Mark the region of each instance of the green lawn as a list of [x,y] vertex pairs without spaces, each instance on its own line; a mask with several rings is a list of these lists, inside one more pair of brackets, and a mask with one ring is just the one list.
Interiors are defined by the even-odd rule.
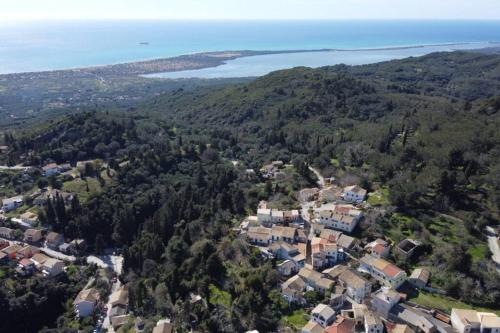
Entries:
[[389,205],[390,203],[388,197],[389,199],[389,191],[387,187],[383,187],[378,190],[372,193],[370,193],[367,201],[370,205],[375,206],[382,206]]
[[467,304],[455,299],[440,295],[427,293],[420,291],[417,297],[409,299],[410,301],[421,305],[441,310],[447,313],[451,313],[451,308],[472,309],[490,312],[494,312],[498,315],[500,315],[500,310],[494,310],[485,308],[475,307],[471,305]]
[[[67,192],[76,193],[80,201],[84,202],[88,199],[91,194],[97,193],[101,191],[101,187],[98,180],[94,178],[89,178],[89,177],[84,180],[80,179],[77,179],[70,181],[64,183],[62,190]],[[87,189],[87,183],[88,185],[88,192]]]
[[228,292],[221,290],[211,283],[209,287],[210,295],[209,302],[214,305],[218,305],[216,304],[222,305],[228,309],[230,309],[231,305],[231,296]]
[[489,252],[488,246],[485,244],[479,244],[475,246],[470,248],[469,247],[468,253],[469,253],[471,257],[473,262],[477,262],[481,260],[486,259]]
[[292,314],[282,317],[282,320],[285,325],[290,326],[295,329],[299,330],[308,323],[308,316],[303,309],[302,309],[294,311]]

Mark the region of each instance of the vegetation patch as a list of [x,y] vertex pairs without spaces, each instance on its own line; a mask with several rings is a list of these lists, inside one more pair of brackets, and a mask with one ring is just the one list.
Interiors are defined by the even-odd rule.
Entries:
[[230,309],[231,305],[231,296],[228,292],[221,290],[214,285],[215,284],[210,284],[209,288],[210,294],[209,302],[213,305],[221,305],[228,309]]
[[293,328],[298,330],[299,329],[306,325],[309,319],[308,320],[308,316],[306,313],[303,309],[299,309],[288,315],[282,317],[282,320],[285,326],[290,326]]

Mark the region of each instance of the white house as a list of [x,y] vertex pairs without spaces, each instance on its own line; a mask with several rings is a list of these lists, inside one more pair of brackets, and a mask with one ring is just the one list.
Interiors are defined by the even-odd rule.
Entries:
[[322,210],[319,214],[319,222],[326,227],[344,231],[350,233],[354,230],[357,225],[359,219],[356,217],[350,215],[346,215],[337,213],[333,210]]
[[49,276],[56,276],[62,273],[64,269],[64,262],[60,260],[52,258],[48,258],[43,264],[42,267],[42,271],[44,275]]
[[93,288],[85,289],[80,292],[75,299],[73,303],[75,314],[81,318],[90,316],[93,312],[95,307],[100,299],[99,291]]
[[334,309],[333,309],[329,306],[325,304],[318,304],[312,311],[311,316],[312,320],[317,323],[324,327],[325,327],[333,323],[336,317],[336,313]]
[[338,276],[338,279],[340,283],[346,290],[348,296],[356,302],[360,304],[363,303],[364,299],[370,295],[372,286],[370,282],[362,277],[358,275],[349,269],[347,269]]
[[342,196],[344,200],[351,202],[360,202],[364,201],[366,196],[367,192],[366,190],[357,185],[351,185],[353,186],[348,186],[343,189],[343,191]]
[[365,333],[383,333],[384,331],[384,326],[380,318],[372,312],[370,311],[366,311],[364,317],[364,321]]
[[397,304],[401,301],[401,295],[392,289],[388,287],[383,287],[372,295],[371,305],[377,313],[385,318],[387,318],[391,309]]
[[359,270],[368,273],[373,277],[388,286],[392,287],[396,289],[400,286],[406,281],[407,277],[406,272],[402,270],[398,267],[391,263],[385,260],[380,258],[376,258],[368,254],[360,259],[360,265]]
[[271,213],[271,209],[265,208],[259,208],[257,211],[257,218],[260,224],[264,225],[268,225],[272,223]]
[[7,212],[15,209],[23,205],[23,197],[21,196],[17,196],[15,197],[4,199],[2,201],[2,210],[5,212]]
[[451,322],[454,329],[460,333],[500,333],[500,317],[499,317],[493,313],[478,312],[474,310],[458,309],[452,309],[451,316]]

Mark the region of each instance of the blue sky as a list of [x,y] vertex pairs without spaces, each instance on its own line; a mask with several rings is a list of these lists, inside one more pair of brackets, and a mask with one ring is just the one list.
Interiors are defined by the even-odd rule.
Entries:
[[105,18],[120,19],[276,19],[432,19],[500,19],[500,0],[0,0],[0,20],[41,19],[101,19]]

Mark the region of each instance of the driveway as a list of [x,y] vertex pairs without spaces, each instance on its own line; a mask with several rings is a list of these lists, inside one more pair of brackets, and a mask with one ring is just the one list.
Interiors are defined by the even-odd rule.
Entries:
[[103,268],[111,268],[116,274],[121,275],[123,267],[123,258],[122,256],[110,255],[105,255],[99,256],[93,255],[89,255],[87,258],[87,263],[92,264],[96,264],[98,267]]

